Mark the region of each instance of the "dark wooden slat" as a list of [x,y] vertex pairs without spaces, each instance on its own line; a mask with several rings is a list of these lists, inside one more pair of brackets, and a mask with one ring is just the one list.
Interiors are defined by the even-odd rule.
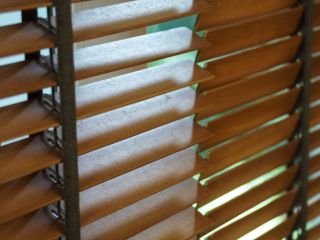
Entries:
[[[76,79],[81,79],[118,70],[131,67],[160,59],[187,52],[206,48],[212,45],[195,35],[192,31],[185,27],[182,27],[151,34],[130,38],[109,43],[83,48],[75,51],[74,55],[76,72]],[[107,52],[108,54],[108,58],[104,57]]]
[[53,39],[50,35],[49,31],[33,22],[26,23],[22,23],[3,27],[0,28],[0,37],[1,41],[0,50],[0,57],[9,56],[9,55],[29,53],[35,52],[46,48],[50,48],[54,47],[54,43]]
[[301,36],[295,36],[293,38],[279,42],[260,47],[256,49],[249,50],[235,55],[230,56],[217,60],[208,63],[206,69],[216,77],[211,81],[201,84],[200,89],[204,91],[229,83],[252,74],[254,74],[272,67],[285,63],[294,61],[301,42]]
[[313,37],[313,45],[312,50],[313,52],[317,52],[320,51],[320,30],[318,30],[314,32]]
[[202,30],[213,26],[237,21],[254,17],[273,12],[278,10],[287,8],[292,6],[298,1],[294,0],[285,0],[281,1],[275,0],[270,0],[261,2],[260,0],[209,0],[208,3],[212,4],[213,9],[207,13],[202,15],[199,21],[198,26],[198,30]]
[[309,229],[308,235],[308,239],[311,240],[318,240],[320,237],[320,227],[319,225],[315,227],[310,230]]
[[206,35],[206,39],[212,43],[214,47],[200,52],[197,60],[201,61],[212,58],[251,46],[258,45],[271,40],[285,36],[294,35],[297,31],[303,8],[299,7],[294,9],[290,9],[272,14],[248,21],[232,24],[234,25],[220,26],[208,29]]
[[320,155],[316,155],[318,156],[313,157],[308,161],[310,161],[309,170],[309,174],[311,175],[319,171],[320,171]]
[[0,128],[0,142],[6,141],[15,138],[21,137],[25,135],[29,135],[41,132],[45,130],[59,125],[58,119],[56,115],[45,108],[39,100],[35,99],[0,108],[0,117],[2,124]]

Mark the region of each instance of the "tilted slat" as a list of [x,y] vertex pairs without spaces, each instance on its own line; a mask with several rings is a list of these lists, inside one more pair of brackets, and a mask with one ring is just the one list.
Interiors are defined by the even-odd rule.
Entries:
[[314,26],[319,26],[320,24],[320,2],[317,0],[315,0],[315,4],[314,17]]
[[80,154],[86,153],[102,147],[125,139],[134,136],[152,129],[183,118],[191,115],[209,106],[209,102],[207,102],[205,97],[200,97],[192,88],[187,88],[166,94],[141,102],[121,108],[86,119],[78,121],[77,124],[79,151]]
[[53,39],[48,31],[43,27],[32,22],[27,23],[23,23],[2,27],[0,27],[0,37],[1,41],[0,50],[0,57],[2,57],[17,54],[30,53],[38,51],[42,49],[54,47],[54,43]]
[[309,166],[309,174],[311,175],[315,173],[320,170],[320,155],[317,155],[317,156],[310,158],[309,163],[310,161]]
[[319,177],[309,180],[308,193],[309,197],[313,197],[318,194],[320,193],[320,177]]
[[202,30],[210,27],[215,25],[219,25],[225,23],[229,23],[235,21],[258,16],[282,9],[284,9],[292,6],[298,1],[294,0],[284,0],[280,1],[276,0],[270,0],[261,2],[260,0],[208,0],[207,2],[212,5],[213,9],[207,13],[202,15],[199,20],[198,26],[198,30]]
[[310,111],[310,125],[311,127],[316,125],[319,124],[320,120],[320,105],[318,105],[316,106],[311,108]]
[[89,225],[84,227],[82,230],[82,239],[87,240],[103,240],[107,238],[111,240],[126,239],[167,218],[179,212],[197,202],[202,196],[206,194],[206,189],[200,185],[193,179],[188,179],[180,183],[142,200]]
[[[295,166],[276,176],[271,179],[266,181],[260,185],[251,189],[243,194],[233,199],[210,211],[208,215],[213,221],[212,229],[213,229],[223,224],[267,199],[272,196],[278,193],[288,189],[291,185],[296,176],[298,168]],[[211,201],[210,197],[199,204],[202,205]]]
[[317,81],[311,84],[311,89],[310,100],[311,102],[320,99],[320,81]]
[[180,240],[184,240],[205,232],[209,229],[211,223],[210,219],[206,218],[206,217],[199,214],[193,207],[190,207],[173,216],[150,228],[128,239],[131,240],[151,240],[149,239],[158,240],[169,239]]
[[55,240],[59,237],[63,235],[63,226],[49,216],[47,211],[43,209],[38,211],[17,219],[6,224],[0,225],[0,234],[3,239],[12,240],[30,239],[35,240]]
[[213,76],[204,70],[194,65],[193,61],[188,60],[180,62],[165,64],[160,66],[142,70],[103,81],[100,81],[83,86],[81,86],[76,89],[77,102],[77,114],[79,118],[83,118],[103,112],[109,111],[121,107],[175,90],[181,88],[206,81],[211,79]]
[[285,195],[277,199],[265,206],[242,218],[222,229],[218,231],[208,238],[211,240],[214,239],[222,239],[226,240],[237,239],[241,237],[263,224],[276,217],[289,211],[293,204],[297,194],[297,190],[293,190]]
[[320,146],[320,131],[318,130],[316,131],[315,131],[310,134],[310,138],[309,149],[310,151],[314,150],[318,147]]
[[39,100],[35,99],[0,108],[0,118],[2,122],[0,129],[0,142],[6,141],[15,138],[21,137],[25,135],[29,135],[34,134],[59,125],[58,117],[54,113],[47,110],[45,106]]
[[157,161],[101,184],[80,193],[81,222],[84,225],[88,224],[103,217],[138,201],[187,179],[200,172],[208,166],[207,162],[197,157],[197,156],[191,148],[187,149]]
[[[81,79],[118,70],[142,64],[163,58],[187,52],[206,48],[212,45],[195,35],[192,31],[185,27],[181,27],[173,29],[141,36],[126,39],[117,41],[79,49],[74,52],[76,75],[76,79]],[[104,57],[107,52],[108,58]]]
[[[234,83],[229,84],[225,86],[219,87],[207,92],[206,93],[211,102],[215,103],[210,108],[197,114],[197,118],[202,119],[227,110],[230,108],[236,107],[248,102],[265,96],[276,92],[293,86],[296,80],[300,68],[299,64],[295,63],[277,70],[264,73],[257,76],[245,78]],[[245,90],[246,94],[242,94]]]
[[309,229],[308,235],[308,239],[311,240],[318,240],[320,237],[320,227],[319,225],[315,227],[310,230]]
[[229,143],[212,150],[209,155],[208,160],[213,163],[209,169],[207,169],[207,173],[215,173],[238,162],[239,161],[258,153],[263,150],[276,144],[291,137],[296,127],[297,122],[299,118],[298,114],[286,119],[275,124],[270,125],[241,137]]
[[320,75],[320,56],[316,56],[312,58],[312,70],[311,68],[312,72],[310,73],[312,73],[312,77],[318,77],[316,76]]
[[154,24],[180,18],[189,15],[201,13],[210,9],[210,5],[202,0],[163,0],[159,1],[149,0],[140,0],[138,1],[130,1],[120,4],[91,9],[74,13],[72,17],[73,21],[74,37],[75,41],[81,41],[104,36]]
[[320,51],[320,30],[316,30],[318,31],[314,31],[313,36],[313,44],[312,48],[313,52],[316,52]]
[[0,67],[0,86],[1,84],[0,93],[0,99],[6,97],[24,93],[29,93],[41,90],[42,88],[52,87],[56,85],[56,79],[55,75],[51,72],[44,66],[40,63],[34,60],[32,61],[19,62],[13,64],[5,65]]
[[302,12],[302,7],[283,11],[272,14],[248,21],[232,24],[234,25],[220,26],[213,28],[209,28],[206,33],[206,39],[212,43],[213,47],[204,51],[200,51],[197,61],[200,61],[212,58],[244,48],[261,44],[268,41],[285,36],[292,35],[297,31],[299,22]]
[[317,201],[313,203],[310,205],[309,205],[308,209],[308,213],[307,220],[309,221],[314,219],[318,217],[319,217],[320,213],[320,200],[317,200]]
[[243,164],[238,167],[232,169],[207,181],[206,185],[210,190],[211,198],[217,198],[223,195],[232,190],[237,188],[246,183],[258,177],[263,175],[272,170],[278,167],[291,163],[298,145],[297,140],[290,143],[273,151],[255,159],[250,161]]
[[78,162],[81,188],[84,189],[91,187],[97,184],[121,175],[125,173],[160,159],[197,144],[209,136],[209,132],[197,125],[192,118],[187,118],[161,127],[117,143],[87,154],[80,156]]
[[59,193],[57,186],[52,183],[41,173],[36,174],[27,176],[16,180],[1,186],[0,187],[0,203],[3,208],[0,212],[0,224],[4,223],[32,212],[41,208],[49,205],[61,199],[62,197]]
[[0,148],[0,185],[5,183],[27,175],[41,170],[54,165],[60,162],[60,157],[58,153],[52,148],[48,146],[42,138],[42,136],[36,136],[20,141]]
[[238,111],[232,113],[210,122],[207,125],[207,129],[213,133],[212,139],[206,141],[206,145],[212,146],[235,136],[249,130],[254,128],[275,118],[288,113],[292,112],[295,106],[300,90],[298,89],[294,89],[284,94],[278,95],[259,103]]
[[277,65],[285,63],[294,61],[301,42],[301,36],[295,36],[295,37],[275,43],[271,44],[230,56],[214,61],[208,63],[206,69],[216,77],[211,81],[201,84],[200,88],[203,92],[203,90],[208,90],[214,87],[220,86],[234,81],[247,76],[273,67]]

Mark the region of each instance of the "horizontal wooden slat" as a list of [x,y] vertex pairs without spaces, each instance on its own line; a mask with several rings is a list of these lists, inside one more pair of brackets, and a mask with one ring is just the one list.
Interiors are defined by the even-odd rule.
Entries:
[[177,153],[135,170],[89,189],[80,194],[81,221],[83,225],[88,224],[103,217],[140,200],[191,177],[196,174],[199,173],[208,166],[207,162],[197,157],[197,156],[193,150],[190,148]]
[[309,149],[311,151],[315,150],[316,148],[320,146],[320,131],[318,130],[316,131],[315,131],[310,134],[310,138]]
[[32,60],[34,61],[30,61],[20,62],[0,67],[0,82],[1,86],[0,91],[0,98],[2,98],[24,93],[29,93],[41,90],[44,88],[51,87],[56,85],[56,79],[55,75],[51,72],[39,62]]
[[42,172],[37,174],[31,175],[16,180],[1,186],[0,187],[0,202],[2,209],[0,212],[0,224],[4,223],[32,212],[41,208],[49,205],[61,199],[61,195],[60,195],[57,187],[46,179]]
[[1,41],[0,50],[0,57],[2,57],[17,54],[30,53],[38,51],[42,49],[54,47],[54,43],[53,39],[50,35],[49,31],[33,22],[23,23],[2,27],[0,27],[0,37]]
[[154,24],[180,18],[189,15],[201,13],[210,9],[210,5],[202,0],[163,0],[159,1],[149,0],[141,0],[137,1],[130,1],[120,4],[91,9],[74,13],[72,17],[73,23],[75,41],[81,41],[104,36]]
[[308,235],[308,239],[311,240],[318,240],[320,237],[320,227],[319,225],[315,227],[310,230],[309,229]]
[[[298,168],[295,166],[271,179],[266,181],[260,185],[251,189],[243,194],[235,198],[230,201],[225,203],[209,212],[208,215],[213,221],[212,229],[213,229],[223,224],[267,199],[272,196],[287,189],[291,186],[294,179],[297,173]],[[211,199],[210,197],[199,204],[201,205]]]
[[314,15],[314,26],[316,26],[316,27],[320,25],[320,2],[317,0],[315,0],[315,4]]
[[320,123],[320,105],[313,107],[310,109],[310,125],[311,127],[316,125]]
[[310,101],[312,102],[320,99],[320,81],[317,81],[311,84],[311,90]]
[[269,204],[240,219],[224,228],[218,231],[208,238],[211,240],[214,239],[222,239],[226,240],[237,239],[241,237],[263,224],[276,217],[289,211],[293,204],[297,194],[297,190],[294,190],[281,197],[275,200]]
[[252,49],[235,55],[230,56],[217,60],[208,63],[206,69],[214,75],[216,77],[211,81],[201,84],[200,89],[203,91],[226,84],[247,76],[273,67],[277,65],[285,63],[294,61],[301,42],[301,36],[295,36],[295,37],[275,43],[260,47],[256,49]]
[[317,201],[313,203],[310,205],[309,205],[308,209],[308,213],[307,220],[310,221],[318,217],[319,217],[320,213],[320,200],[317,200]]
[[21,137],[21,136],[34,134],[59,125],[58,119],[56,115],[45,108],[39,100],[35,99],[0,108],[0,118],[2,123],[0,127],[0,142],[6,141],[15,138]]
[[294,141],[290,143],[273,151],[241,165],[211,179],[205,185],[211,190],[210,193],[212,198],[217,198],[223,195],[232,190],[237,188],[246,183],[256,178],[261,176],[274,169],[283,165],[289,164],[293,159],[296,149],[297,151],[298,142]]
[[206,145],[212,146],[251,129],[256,127],[273,119],[282,115],[292,112],[295,106],[300,89],[294,89],[284,94],[272,97],[272,98],[251,106],[247,108],[229,114],[207,124],[207,128],[214,134],[211,139],[206,141]]
[[38,211],[17,219],[6,224],[0,225],[0,232],[1,238],[9,240],[19,240],[23,239],[42,240],[46,239],[47,240],[54,240],[63,235],[63,227],[59,225],[59,223],[52,219],[48,214],[46,210],[43,209]]
[[212,4],[213,8],[211,11],[201,16],[198,25],[198,30],[202,30],[213,26],[245,19],[258,16],[282,9],[292,6],[296,3],[296,0],[284,0],[280,1],[276,0],[270,0],[262,2],[259,0],[209,0],[208,3]]
[[5,183],[27,175],[38,171],[54,165],[60,162],[60,157],[58,153],[53,149],[48,146],[42,138],[42,136],[35,136],[28,139],[17,142],[0,148],[0,185]]
[[[216,88],[211,90],[206,93],[211,102],[216,103],[208,109],[197,114],[198,119],[202,119],[227,110],[230,108],[236,107],[248,102],[265,96],[276,92],[293,86],[296,80],[300,68],[299,64],[295,63],[277,70],[264,73],[257,76],[245,78],[230,84]],[[246,94],[242,94],[245,90]]]
[[79,158],[79,167],[80,183],[81,189],[86,189],[104,181],[108,180],[157,160],[187,148],[196,144],[207,138],[209,136],[209,132],[197,125],[192,118],[187,118],[161,127],[148,132],[120,142],[81,156]]
[[320,171],[320,155],[316,155],[318,156],[315,156],[311,158],[310,157],[309,164],[309,174],[311,175],[317,172],[318,171]]
[[302,12],[302,8],[300,7],[293,9],[289,9],[248,21],[232,24],[234,25],[220,26],[208,29],[206,35],[206,39],[214,45],[209,49],[199,52],[198,61],[200,61],[220,56],[221,55],[252,46],[261,44],[270,40],[289,35],[293,35],[297,32],[300,19]]
[[296,127],[299,117],[298,115],[293,115],[291,117],[277,123],[268,126],[251,133],[240,138],[234,141],[212,150],[209,155],[208,160],[213,163],[210,168],[205,172],[212,174],[222,170],[227,167],[232,165],[253,155],[258,153],[263,150],[274,145],[291,137]]
[[316,76],[320,75],[320,56],[315,56],[317,57],[313,57],[312,60],[312,77],[318,77]]
[[200,185],[194,179],[189,179],[142,200],[130,206],[112,214],[83,228],[82,231],[82,240],[105,240],[106,238],[111,240],[126,239],[167,218],[179,212],[197,202],[197,200],[206,194],[206,189]]
[[308,191],[309,197],[313,197],[318,194],[320,193],[320,177],[315,178],[310,180],[309,181]]
[[128,239],[133,240],[151,240],[149,239],[158,240],[168,239],[175,240],[184,240],[205,232],[209,229],[211,223],[210,219],[200,215],[194,208],[190,207],[185,210],[148,229]]
[[[84,48],[76,50],[74,54],[76,74],[76,79],[81,79],[118,70],[142,64],[163,58],[187,52],[206,48],[212,45],[195,35],[192,31],[185,27],[181,27],[173,29],[141,36],[126,39]],[[104,57],[107,52],[108,58]]]
[[320,30],[316,30],[318,31],[314,31],[313,38],[313,46],[312,48],[313,52],[316,52],[320,51]]
[[92,115],[122,107],[126,105],[134,103],[181,88],[206,81],[211,79],[213,76],[201,68],[195,66],[191,60],[181,61],[181,62],[165,64],[157,67],[150,68],[113,78],[79,87],[76,89],[77,101],[77,112],[78,118],[84,118]]
[[141,102],[118,109],[86,119],[77,122],[78,139],[79,147],[79,153],[82,154],[125,139],[134,136],[152,129],[183,118],[191,115],[207,107],[209,103],[205,97],[199,97],[193,89],[189,88],[185,88],[180,90],[153,98],[143,102]]

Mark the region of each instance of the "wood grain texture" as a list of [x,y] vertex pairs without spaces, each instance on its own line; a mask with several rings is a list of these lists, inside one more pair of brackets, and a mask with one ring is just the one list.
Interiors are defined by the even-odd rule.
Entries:
[[188,179],[180,183],[142,200],[116,212],[102,219],[84,227],[82,230],[82,239],[87,240],[103,240],[107,238],[111,240],[126,239],[158,223],[190,206],[198,201],[202,196],[206,194],[206,189],[192,179]]
[[27,23],[22,23],[1,27],[0,28],[0,37],[1,41],[0,50],[0,57],[3,57],[17,54],[30,53],[38,51],[42,49],[54,47],[54,43],[53,39],[50,35],[49,31],[33,22],[29,22]]
[[[197,118],[200,120],[213,115],[241,105],[260,98],[271,94],[284,89],[293,87],[298,75],[300,65],[296,63],[287,66],[274,71],[271,71],[255,76],[248,77],[227,85],[215,88],[205,93],[207,97],[208,97],[209,101],[213,103],[211,107],[205,110],[198,113]],[[243,94],[244,91],[247,94]]]
[[53,149],[48,146],[42,138],[42,136],[34,136],[30,138],[8,145],[4,146],[0,148],[0,185],[16,179],[44,169],[48,167],[52,166],[60,162],[60,157],[58,153]]
[[202,30],[217,25],[224,24],[237,21],[259,16],[279,10],[287,8],[293,6],[298,1],[294,0],[285,0],[281,1],[275,0],[267,0],[262,2],[259,0],[208,0],[207,2],[211,4],[213,9],[206,14],[202,14],[199,20],[198,26],[198,30]]
[[199,214],[192,206],[158,224],[128,239],[131,240],[151,240],[149,239],[158,240],[168,239],[173,240],[184,240],[195,236],[199,234],[204,233],[209,230],[211,223],[210,219],[206,217]]
[[207,30],[205,38],[213,44],[213,47],[200,52],[197,59],[198,61],[202,61],[223,55],[238,50],[256,45],[262,44],[265,42],[281,37],[293,35],[297,32],[302,13],[302,8],[299,7],[294,9],[289,9],[255,19],[238,23],[238,22],[231,25],[214,27]]
[[288,63],[295,61],[296,55],[301,43],[301,36],[295,36],[293,38],[264,46],[220,59],[208,63],[206,67],[207,70],[212,73],[215,77],[212,81],[209,81],[200,85],[200,90],[205,91],[232,82],[236,81],[238,79],[263,71],[281,64]]
[[82,226],[93,222],[123,208],[176,184],[185,180],[201,172],[208,166],[208,162],[200,159],[192,149],[187,149],[144,166],[106,182],[84,191],[80,193],[80,200],[81,218]]
[[140,0],[138,1],[128,1],[124,3],[81,11],[73,14],[72,16],[75,41],[81,41],[113,34],[151,25],[183,17],[190,15],[197,14],[210,10],[210,5],[202,0],[163,0],[159,1],[149,0]]
[[12,139],[41,132],[50,128],[55,127],[59,125],[58,119],[56,115],[45,108],[38,98],[33,100],[31,100],[0,108],[0,119],[2,120],[2,124],[0,127],[0,142],[6,141]]
[[0,99],[7,97],[24,93],[30,93],[38,91],[44,88],[56,86],[56,76],[40,63],[36,61],[25,61],[12,64],[6,65],[0,67],[0,82],[1,86],[0,91]]
[[106,80],[96,82],[76,88],[76,102],[78,119],[86,118],[100,113],[105,112],[154,97],[162,94],[195,84],[207,81],[213,78],[211,74],[204,70],[194,65],[193,61],[187,60],[186,60],[175,63],[171,63],[145,69]]
[[[209,47],[211,44],[202,39],[194,34],[192,31],[185,27],[182,27],[173,29],[145,35],[117,41],[79,49],[74,52],[76,79],[81,79],[131,67],[143,64],[171,56]],[[107,59],[104,54],[109,54]]]
[[209,132],[197,125],[192,118],[187,118],[161,127],[131,138],[125,140],[79,157],[79,165],[80,185],[82,190],[96,185],[103,182],[111,179],[143,166],[192,146],[209,137]]

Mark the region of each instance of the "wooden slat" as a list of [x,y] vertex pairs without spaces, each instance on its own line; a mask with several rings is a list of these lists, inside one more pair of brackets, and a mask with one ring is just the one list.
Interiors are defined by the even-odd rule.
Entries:
[[187,149],[135,170],[89,189],[80,194],[81,221],[83,225],[89,224],[90,223],[138,201],[189,178],[198,173],[199,173],[208,166],[207,162],[197,157],[197,156],[192,149]]
[[211,139],[206,141],[206,145],[212,146],[235,136],[256,127],[273,119],[282,115],[292,112],[295,106],[300,89],[294,89],[282,95],[275,96],[270,99],[264,101],[249,107],[229,114],[207,124],[207,129],[213,133],[213,137]]
[[290,235],[295,226],[295,224],[297,220],[297,215],[292,215],[285,221],[281,223],[271,230],[255,239],[258,240],[263,240],[278,239],[282,239]]
[[210,9],[210,5],[202,0],[163,0],[159,1],[149,0],[141,0],[137,1],[130,1],[120,4],[91,9],[74,13],[72,17],[75,41],[81,41],[108,35],[151,25],[158,23],[180,18],[186,16],[201,13]]
[[315,0],[315,4],[314,17],[314,26],[316,26],[316,27],[320,25],[320,2],[317,0]]
[[317,201],[313,203],[310,206],[309,204],[308,213],[307,220],[310,221],[318,217],[319,217],[320,213],[320,200],[317,200]]
[[210,219],[200,215],[194,208],[190,207],[185,210],[148,229],[128,239],[131,240],[151,240],[149,239],[158,240],[168,239],[175,240],[184,240],[205,232],[209,229],[211,223]]
[[56,115],[45,108],[39,100],[35,99],[0,108],[0,118],[2,123],[0,129],[0,142],[6,141],[15,138],[21,137],[21,136],[34,134],[59,125],[58,119]]
[[49,71],[37,61],[25,61],[3,66],[0,67],[0,82],[1,86],[0,91],[0,98],[2,98],[24,93],[29,93],[41,90],[44,88],[56,86],[56,81],[55,75]]
[[317,52],[320,51],[320,30],[316,31],[315,31],[313,35],[313,46],[312,48],[313,52]]
[[312,77],[318,77],[316,76],[320,75],[320,56],[316,56],[318,57],[313,57],[312,60]]
[[309,174],[311,175],[319,171],[320,171],[320,155],[316,155],[318,156],[313,157],[308,161],[310,161],[309,166]]
[[[223,224],[267,199],[272,196],[278,193],[288,189],[292,184],[296,176],[298,168],[295,166],[284,172],[254,188],[228,202],[225,203],[209,212],[208,215],[213,221],[212,229],[213,229]],[[202,205],[203,203],[211,201],[212,199],[208,198],[199,204]]]
[[206,189],[200,185],[194,179],[189,179],[140,201],[130,206],[112,214],[83,228],[82,231],[82,240],[105,240],[106,238],[111,240],[126,239],[138,233],[179,212],[197,202],[202,196],[206,194]]
[[296,2],[296,0],[284,0],[280,1],[276,0],[270,0],[261,2],[260,0],[207,0],[208,3],[212,4],[213,9],[209,12],[202,15],[199,21],[198,26],[198,30],[202,30],[213,26],[245,19],[258,16],[282,9],[284,9],[294,5]]
[[0,202],[2,209],[0,212],[0,224],[4,223],[32,212],[41,208],[49,205],[61,199],[61,196],[56,186],[47,180],[42,172],[37,174],[31,175],[18,179],[7,184],[0,186]]
[[27,23],[23,23],[2,27],[0,29],[0,37],[1,41],[0,50],[0,57],[2,57],[17,54],[30,53],[38,51],[42,49],[54,47],[54,43],[53,39],[48,31],[44,28],[32,22]]
[[222,174],[209,180],[205,185],[211,190],[210,193],[212,198],[217,198],[223,195],[232,190],[237,188],[246,183],[258,177],[263,175],[272,170],[283,165],[289,164],[293,159],[296,150],[298,145],[297,141],[294,141],[284,146],[279,148],[256,159],[245,163]]
[[81,189],[86,189],[104,181],[108,180],[157,160],[165,157],[192,146],[200,142],[209,136],[209,132],[197,125],[190,117],[161,127],[148,132],[120,142],[81,156],[79,158],[79,172]]
[[311,127],[316,125],[319,124],[320,120],[320,105],[313,107],[310,109],[310,125]]
[[6,224],[0,225],[0,232],[1,238],[8,240],[19,240],[23,239],[42,240],[46,239],[47,240],[54,240],[63,235],[63,227],[59,225],[59,223],[53,220],[48,214],[46,210],[43,209],[38,211],[17,219]]
[[[206,48],[212,45],[195,35],[192,31],[185,27],[182,27],[155,33],[131,38],[94,46],[83,48],[75,51],[74,55],[76,74],[76,79],[81,79],[118,70],[150,62],[156,60],[191,51]],[[107,52],[108,58],[104,57]]]
[[281,64],[294,61],[301,42],[301,36],[297,36],[290,39],[260,47],[256,49],[249,50],[238,54],[230,56],[214,61],[208,63],[206,69],[216,77],[211,81],[201,84],[200,89],[203,91],[229,83],[241,78],[251,75],[275,66]]
[[206,39],[212,43],[214,47],[200,52],[198,57],[198,61],[201,61],[219,56],[228,53],[252,46],[261,44],[270,40],[290,35],[294,35],[297,31],[303,8],[299,7],[294,9],[289,9],[248,21],[232,24],[234,25],[220,26],[208,29],[206,33]]
[[320,177],[317,177],[317,178],[309,180],[308,193],[308,194],[310,198],[315,196],[316,195],[320,193]]
[[320,226],[318,225],[319,226],[312,228],[313,229],[309,230],[308,235],[308,239],[311,240],[319,240],[320,236]]
[[77,101],[77,112],[78,118],[83,118],[122,107],[126,105],[134,103],[175,90],[188,86],[210,80],[213,76],[201,68],[195,66],[191,60],[181,61],[181,62],[165,64],[160,66],[146,69],[117,77],[103,81],[99,81],[94,83],[79,87],[76,89]]
[[311,90],[310,101],[312,102],[320,99],[320,81],[317,81],[311,84]]
[[28,139],[17,142],[0,148],[0,184],[2,184],[30,174],[41,170],[54,165],[60,162],[60,157],[58,153],[47,145],[42,138],[42,136],[35,136]]
[[316,148],[320,146],[320,131],[318,130],[316,131],[315,131],[310,134],[310,138],[309,149],[311,151],[315,150]]
[[263,150],[274,145],[291,137],[296,127],[299,117],[297,114],[280,122],[268,126],[251,133],[240,138],[234,141],[212,150],[209,155],[208,160],[213,163],[210,168],[205,171],[208,173],[215,173],[222,170],[227,167],[232,165],[253,155],[258,153]]
[[222,239],[226,240],[237,239],[241,237],[263,224],[276,217],[289,211],[292,206],[297,195],[297,191],[294,190],[275,200],[269,204],[240,219],[224,228],[218,231],[208,238],[209,240],[216,239]]
[[[206,93],[211,102],[216,103],[204,111],[200,112],[197,116],[199,120],[227,110],[234,107],[240,106],[240,105],[276,92],[293,86],[296,80],[300,68],[299,64],[295,63],[277,70],[264,73],[257,76],[245,78],[234,83],[228,84],[228,85],[216,88]],[[242,94],[245,90],[246,94]]]
[[180,90],[153,98],[143,102],[141,102],[118,109],[86,119],[77,122],[79,153],[82,154],[111,144],[142,133],[152,129],[183,118],[191,115],[210,106],[205,97],[199,97],[193,89],[189,88],[185,88]]

